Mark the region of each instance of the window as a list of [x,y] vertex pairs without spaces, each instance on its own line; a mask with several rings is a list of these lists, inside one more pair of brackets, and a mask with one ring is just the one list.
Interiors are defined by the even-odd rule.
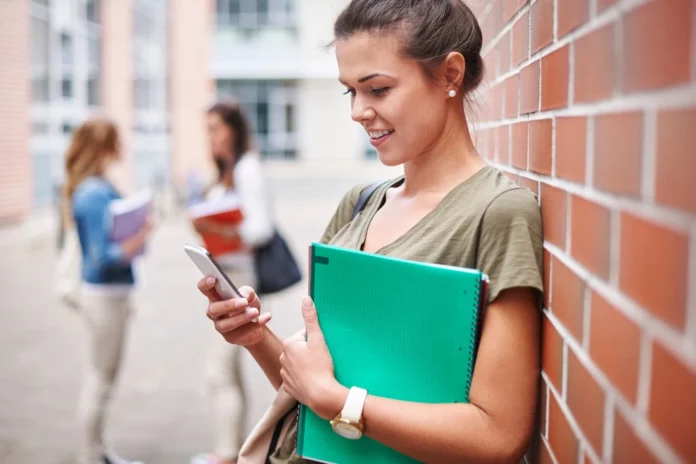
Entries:
[[100,91],[100,80],[101,58],[101,46],[102,46],[100,34],[91,31],[87,39],[88,45],[88,53],[87,62],[88,66],[87,85],[87,104],[91,106],[97,106],[101,104]]
[[49,45],[50,30],[49,23],[46,14],[46,18],[34,16],[31,19],[31,67],[32,89],[32,97],[35,102],[48,103],[50,96],[50,83],[49,76],[50,60]]
[[62,32],[60,35],[61,59],[61,70],[62,74],[61,81],[61,96],[65,99],[72,99],[74,95],[73,89],[74,69],[74,49],[72,36],[66,32]]
[[85,6],[85,16],[87,20],[92,23],[101,24],[100,15],[101,17],[100,1],[98,0],[87,0]]
[[295,0],[216,0],[216,18],[218,28],[230,28],[239,30],[246,35],[250,35],[266,29],[285,29],[294,30],[296,26],[295,11]]
[[266,158],[296,158],[296,131],[295,110],[296,86],[295,81],[253,81],[217,80],[217,92],[219,97],[234,97],[239,101],[250,123],[256,149]]

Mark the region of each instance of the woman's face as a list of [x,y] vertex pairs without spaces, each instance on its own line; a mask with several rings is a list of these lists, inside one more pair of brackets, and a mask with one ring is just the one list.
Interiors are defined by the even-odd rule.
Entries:
[[403,55],[398,37],[394,34],[381,34],[359,33],[336,42],[336,50],[340,79],[351,96],[351,118],[361,124],[370,137],[371,142],[376,148],[383,164],[393,166],[405,163],[433,148],[442,135],[447,117],[447,90],[444,86],[438,85],[426,73],[418,62]]
[[211,153],[214,160],[229,160],[232,156],[232,151],[234,134],[231,128],[225,124],[221,116],[217,113],[212,112],[207,115],[207,126],[209,138],[211,146]]

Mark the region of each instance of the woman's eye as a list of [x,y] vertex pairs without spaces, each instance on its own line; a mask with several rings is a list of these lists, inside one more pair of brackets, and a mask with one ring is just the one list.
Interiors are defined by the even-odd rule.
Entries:
[[380,88],[372,89],[371,93],[376,96],[382,96],[386,94],[388,92],[389,88],[390,87],[382,87],[384,88]]
[[353,97],[355,94],[355,89],[347,89],[346,92],[343,93],[343,95],[351,94]]

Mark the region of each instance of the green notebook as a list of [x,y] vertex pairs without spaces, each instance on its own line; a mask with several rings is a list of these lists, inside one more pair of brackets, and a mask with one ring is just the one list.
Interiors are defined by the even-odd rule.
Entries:
[[[310,249],[310,293],[316,304],[319,320],[335,365],[336,379],[346,387],[357,386],[367,389],[369,394],[401,400],[426,403],[445,403],[468,402],[469,393],[478,339],[479,315],[485,301],[487,277],[477,270],[427,264],[313,243]],[[411,463],[415,461],[365,436],[358,440],[348,440],[336,434],[328,422],[318,417],[308,408],[300,406],[297,453],[307,459],[323,462],[344,464]]]

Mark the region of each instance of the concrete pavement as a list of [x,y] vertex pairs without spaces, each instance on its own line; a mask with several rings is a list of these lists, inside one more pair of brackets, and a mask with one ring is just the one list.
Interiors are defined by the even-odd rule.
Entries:
[[[186,463],[192,454],[210,449],[212,440],[211,415],[201,376],[205,352],[212,328],[203,314],[205,302],[194,287],[199,275],[182,250],[183,243],[197,240],[180,214],[169,215],[159,228],[143,266],[145,281],[136,298],[138,310],[133,322],[119,388],[114,399],[110,431],[117,450],[125,456],[144,460],[148,464],[166,464]],[[47,235],[44,239],[0,241],[0,443],[0,463],[73,463],[77,436],[74,411],[85,357],[85,335],[78,317],[57,304],[51,288],[55,261],[54,238]],[[370,165],[365,168],[334,172],[329,176],[318,177],[316,171],[303,176],[297,169],[270,169],[278,221],[302,265],[306,266],[306,248],[310,241],[318,239],[343,193],[355,183],[385,178],[395,172]],[[288,336],[301,328],[300,301],[306,287],[304,282],[267,302],[274,316],[271,326],[279,335]],[[245,352],[244,363],[245,380],[250,393],[249,428],[259,418],[272,398],[272,390],[260,370]]]

